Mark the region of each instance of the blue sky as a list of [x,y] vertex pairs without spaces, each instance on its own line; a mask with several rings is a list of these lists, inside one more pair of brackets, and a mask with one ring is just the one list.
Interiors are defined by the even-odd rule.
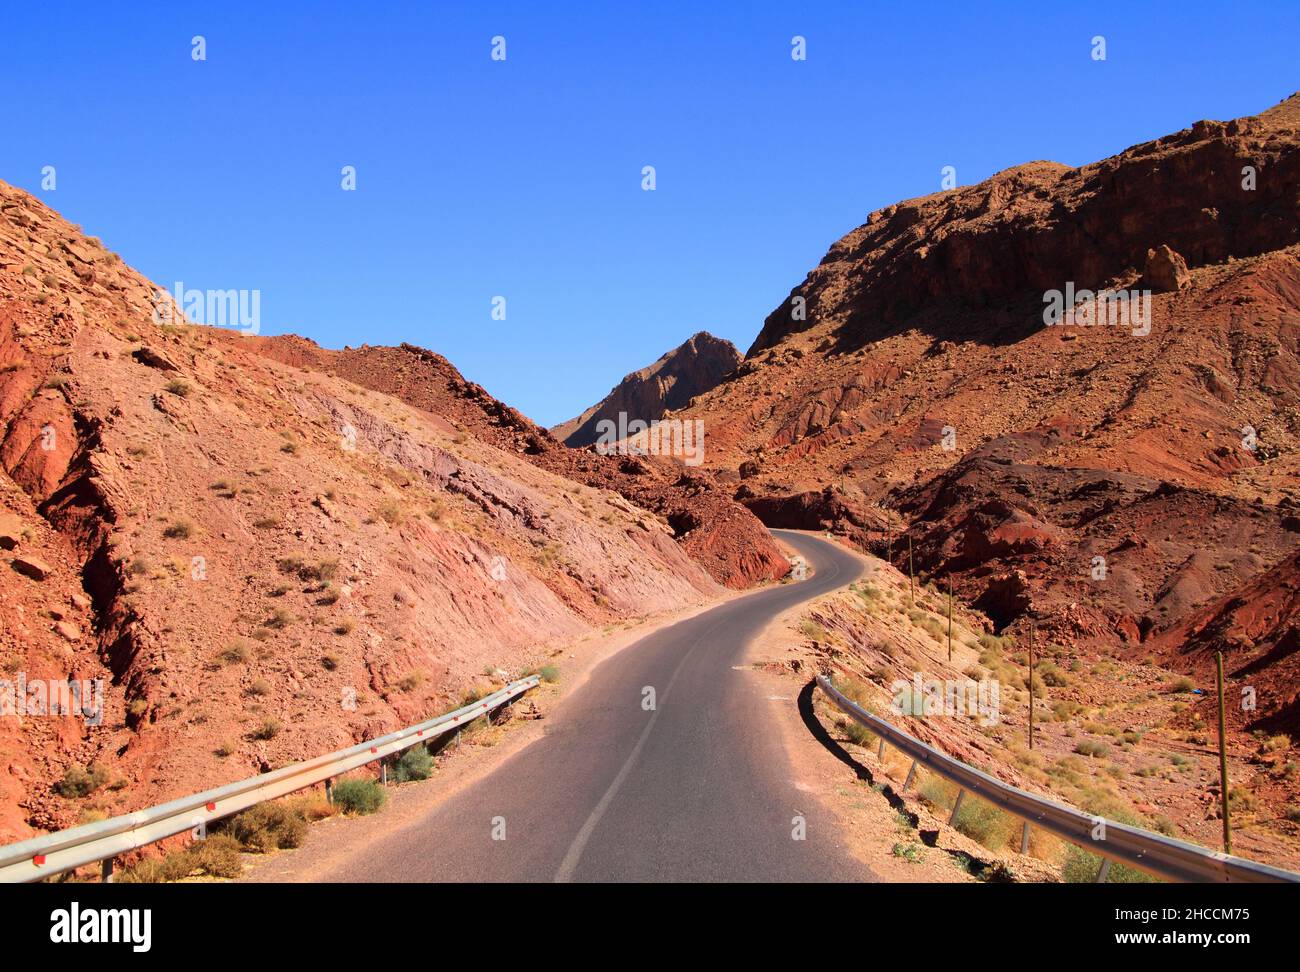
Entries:
[[[1206,118],[1255,114],[1299,88],[1300,4],[1090,4],[1088,11],[1051,11],[1043,3],[1006,3],[991,13],[944,3],[737,3],[699,11],[694,4],[376,3],[55,3],[7,5],[0,37],[0,74],[6,92],[0,179],[28,189],[164,286],[261,290],[263,333],[298,332],[330,347],[410,341],[447,355],[469,377],[546,425],[566,419],[605,394],[618,379],[703,328],[748,347],[766,315],[841,236],[882,205],[938,190],[941,166],[954,165],[962,185],[1033,158],[1080,165]],[[357,166],[357,192],[340,189],[342,166]],[[791,60],[792,36],[807,37],[807,61]],[[56,166],[57,190],[41,191],[41,168]],[[643,165],[657,167],[657,190],[641,190]],[[207,61],[191,60],[192,36],[206,37]],[[493,35],[506,37],[506,61],[489,58]],[[1094,35],[1106,37],[1107,60],[1089,57]],[[491,320],[491,300],[506,297],[506,321]]]

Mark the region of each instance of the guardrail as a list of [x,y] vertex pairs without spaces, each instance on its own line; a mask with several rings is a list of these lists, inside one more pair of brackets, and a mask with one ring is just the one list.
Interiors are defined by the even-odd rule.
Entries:
[[472,704],[368,742],[136,812],[0,846],[0,883],[31,882],[100,861],[109,862],[117,855],[189,830],[205,828],[208,824],[252,806],[303,789],[455,730],[507,703],[540,684],[540,677],[533,675],[514,682]]
[[908,789],[920,765],[960,787],[949,821],[954,821],[967,791],[1023,821],[1021,853],[1027,852],[1030,826],[1037,826],[1104,859],[1096,880],[1105,881],[1112,861],[1122,863],[1164,879],[1179,882],[1300,883],[1300,874],[1219,852],[1083,812],[1013,786],[951,758],[866,711],[839,692],[825,675],[818,675],[817,684],[840,709],[880,737],[880,755],[886,741],[914,761],[902,789]]

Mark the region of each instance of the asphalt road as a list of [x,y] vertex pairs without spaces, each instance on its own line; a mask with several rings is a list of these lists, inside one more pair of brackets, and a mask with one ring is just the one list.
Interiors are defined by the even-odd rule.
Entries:
[[[443,881],[871,881],[844,851],[832,818],[806,793],[796,788],[777,734],[774,705],[789,704],[764,699],[753,673],[732,668],[742,663],[745,645],[778,614],[796,604],[848,583],[863,571],[859,561],[831,543],[801,534],[775,531],[804,555],[816,573],[806,581],[773,587],[723,604],[657,632],[606,659],[548,718],[544,736],[410,826],[377,841],[326,880],[438,882]],[[805,819],[804,840],[793,839],[796,815]],[[643,707],[646,686],[655,689],[654,710]]]

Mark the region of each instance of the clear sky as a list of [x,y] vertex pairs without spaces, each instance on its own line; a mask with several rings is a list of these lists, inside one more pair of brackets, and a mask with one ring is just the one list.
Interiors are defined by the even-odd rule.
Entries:
[[[1116,3],[1063,11],[1043,2],[995,4],[993,12],[942,3],[493,3],[385,2],[59,3],[6,3],[0,23],[0,78],[4,83],[0,178],[31,191],[163,286],[260,290],[263,333],[298,332],[329,346],[410,342],[444,353],[471,379],[546,425],[565,419],[602,397],[618,379],[703,328],[747,348],[765,317],[838,238],[884,204],[937,190],[945,164],[967,185],[1024,160],[1086,163],[1196,121],[1257,113],[1300,88],[1300,3]],[[344,165],[357,167],[357,191],[340,188]],[[41,191],[41,169],[56,166],[57,188]],[[806,37],[807,60],[791,59],[793,36]],[[644,165],[656,166],[657,189],[642,190]],[[489,57],[496,34],[506,37],[506,60]],[[1106,61],[1090,57],[1095,35],[1106,38]],[[192,60],[193,36],[206,39],[206,61]],[[506,297],[506,320],[491,318],[494,296]]]

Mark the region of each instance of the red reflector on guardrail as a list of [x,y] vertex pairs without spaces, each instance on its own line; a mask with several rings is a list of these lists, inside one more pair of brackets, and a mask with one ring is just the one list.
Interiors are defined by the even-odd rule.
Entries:
[[33,864],[36,866],[41,866],[45,864],[46,860],[46,856],[39,854],[33,857]]
[[206,809],[210,812],[215,811],[216,807],[215,802],[208,802],[206,805]]
[[371,753],[377,753],[377,747],[372,746],[370,750]]

